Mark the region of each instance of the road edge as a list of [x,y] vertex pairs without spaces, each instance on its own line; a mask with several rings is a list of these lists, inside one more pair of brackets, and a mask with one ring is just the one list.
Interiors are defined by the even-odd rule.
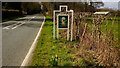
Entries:
[[28,62],[29,64],[29,59],[35,49],[37,41],[41,33],[41,31],[45,22],[46,17],[44,15],[44,19],[40,28],[37,34],[35,40],[34,38],[34,43],[33,41],[32,45],[29,50],[26,56],[25,57],[25,58],[22,63],[20,67],[21,68],[23,66],[27,66]]

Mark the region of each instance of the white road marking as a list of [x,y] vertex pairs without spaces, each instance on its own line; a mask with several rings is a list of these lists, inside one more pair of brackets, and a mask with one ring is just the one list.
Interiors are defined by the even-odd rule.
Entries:
[[33,17],[31,18],[33,18],[37,17],[35,16]]
[[32,18],[27,21],[29,21],[36,17],[35,15],[33,18],[32,16]]
[[3,29],[10,28],[10,27],[18,24],[20,22],[14,24],[4,27],[3,28]]
[[44,20],[40,28],[38,33],[37,34],[36,38],[35,38],[33,43],[32,44],[32,45],[29,50],[25,58],[22,63],[20,68],[22,68],[22,66],[26,66],[28,64],[30,57],[35,49],[38,38],[40,36],[41,32],[42,29],[45,22],[45,18],[44,16]]
[[[27,22],[24,22],[12,28],[13,29],[14,29],[26,23]],[[27,21],[29,21],[36,17],[35,15],[33,18],[32,16],[32,18]]]
[[[13,26],[15,27],[11,28],[12,29],[14,29],[26,23],[27,22],[24,22],[20,24],[19,24],[20,22],[16,23],[12,25],[7,26],[2,28],[5,29],[11,29],[9,28]],[[33,18],[32,16],[32,18],[27,21],[29,21],[36,17],[35,15]],[[17,25],[18,23],[19,25]],[[14,26],[15,24],[16,26]],[[3,22],[3,24],[4,24],[4,23]]]
[[5,29],[10,29],[8,27],[4,27],[6,28],[2,28]]
[[16,27],[11,28],[14,29],[24,24],[26,22],[24,22],[20,24],[15,26]]

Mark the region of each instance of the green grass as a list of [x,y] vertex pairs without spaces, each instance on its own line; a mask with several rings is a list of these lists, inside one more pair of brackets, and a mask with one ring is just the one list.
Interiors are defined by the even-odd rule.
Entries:
[[[53,22],[49,21],[46,20],[46,21],[42,30],[40,37],[39,37],[36,49],[35,49],[32,61],[31,66],[49,66],[51,65],[49,61],[51,59],[57,55],[58,57],[58,65],[61,66],[66,66],[64,65],[70,66],[72,65],[71,56],[70,52],[69,54],[68,51],[69,53],[69,48],[67,48],[67,44],[68,46],[69,42],[65,40],[57,40],[53,39],[53,34],[52,36],[53,31],[52,33],[53,29],[53,24],[52,26]],[[47,16],[46,18],[49,19],[51,18]],[[70,44],[72,44],[75,42],[71,42]]]
[[[108,21],[110,20],[103,22],[102,27],[103,32],[108,32],[110,30],[112,30],[113,34],[114,34],[115,38],[118,38],[118,23],[119,22],[115,21],[112,26],[112,22],[114,21]],[[106,22],[108,22],[107,26],[106,27]],[[104,30],[107,29],[108,31]]]
[[[111,20],[109,19],[105,21],[101,24],[101,28],[102,34],[108,34],[108,31],[109,33],[111,29],[114,36],[114,38],[117,44],[113,46],[118,47],[120,48],[119,37],[120,39],[119,35],[120,37],[120,28],[119,30],[120,24],[120,17],[116,17],[113,19]],[[90,31],[92,27],[92,20],[89,20],[91,21],[87,21],[89,22],[88,24]],[[113,26],[112,24],[113,20],[114,20]]]
[[[120,25],[119,26],[120,18],[120,17],[116,17],[114,22],[112,26],[112,24],[113,20],[107,20],[103,22],[101,26],[101,29],[105,34],[106,30],[106,29],[109,30],[113,29],[112,30],[116,38],[118,38],[118,34],[119,30],[118,29]],[[91,30],[92,26],[92,20],[89,20],[91,21],[87,21],[89,22],[88,25]],[[108,32],[108,31],[107,31],[107,32]]]

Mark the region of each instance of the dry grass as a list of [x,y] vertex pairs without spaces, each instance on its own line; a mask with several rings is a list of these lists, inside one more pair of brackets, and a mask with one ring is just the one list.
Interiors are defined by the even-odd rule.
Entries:
[[101,29],[102,29],[101,27],[103,20],[104,22],[107,18],[103,16],[95,16],[93,20],[92,27],[92,29],[90,30],[87,25],[86,23],[87,23],[85,19],[85,17],[86,17],[90,14],[84,13],[79,13],[79,14],[77,13],[75,17],[76,17],[74,23],[75,23],[74,26],[74,38],[75,40],[79,40],[80,42],[78,43],[80,44],[75,47],[76,49],[74,53],[75,53],[76,57],[76,61],[80,60],[79,59],[79,58],[83,58],[90,63],[96,66],[96,65],[101,66],[116,66],[120,67],[120,55],[119,48],[116,48],[112,45],[115,45],[115,42],[113,33],[111,29],[108,32],[107,30],[107,34],[104,34]]

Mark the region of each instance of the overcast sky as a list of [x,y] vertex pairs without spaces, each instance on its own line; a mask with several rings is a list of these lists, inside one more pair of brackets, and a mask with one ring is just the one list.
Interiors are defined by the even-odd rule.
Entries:
[[[104,3],[104,7],[106,8],[119,9],[120,11],[120,0],[102,0]],[[118,6],[119,4],[119,8]]]

